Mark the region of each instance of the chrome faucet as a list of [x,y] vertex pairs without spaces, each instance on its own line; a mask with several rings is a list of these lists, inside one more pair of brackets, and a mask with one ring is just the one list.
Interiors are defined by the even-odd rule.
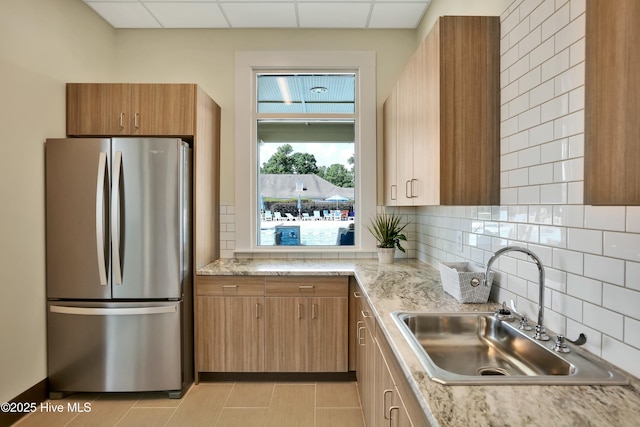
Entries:
[[544,313],[544,288],[545,276],[544,267],[539,257],[529,249],[517,246],[507,246],[498,250],[494,254],[489,260],[487,264],[483,280],[483,285],[488,275],[492,265],[498,257],[507,252],[515,251],[524,253],[533,259],[538,268],[539,274],[539,299],[538,318],[534,338],[541,341],[547,341],[550,339],[543,325]]

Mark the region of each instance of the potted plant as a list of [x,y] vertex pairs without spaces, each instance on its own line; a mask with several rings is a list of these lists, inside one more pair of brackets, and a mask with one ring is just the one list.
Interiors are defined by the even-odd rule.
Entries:
[[379,263],[393,263],[396,248],[405,253],[405,249],[401,246],[400,241],[407,241],[406,235],[402,233],[408,223],[400,225],[401,217],[394,213],[383,213],[370,220],[371,224],[366,226],[377,241]]

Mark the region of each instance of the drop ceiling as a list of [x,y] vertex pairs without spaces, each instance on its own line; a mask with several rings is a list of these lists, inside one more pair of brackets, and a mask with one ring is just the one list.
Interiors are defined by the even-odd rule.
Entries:
[[202,0],[198,1],[184,0],[82,0],[114,28],[312,28],[335,29],[341,28],[358,29],[415,29],[432,0]]

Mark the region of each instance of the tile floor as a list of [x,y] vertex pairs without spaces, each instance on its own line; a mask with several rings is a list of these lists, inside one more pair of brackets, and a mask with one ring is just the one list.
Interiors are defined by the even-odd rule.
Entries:
[[[359,398],[355,382],[321,382],[289,383],[259,382],[255,383],[235,382],[202,382],[191,387],[182,399],[168,399],[164,393],[97,393],[75,394],[60,400],[48,401],[53,405],[63,405],[62,412],[37,411],[23,418],[14,425],[18,427],[69,426],[157,426],[264,427],[364,427]],[[90,404],[90,412],[68,411],[69,405],[72,410],[75,402],[80,408],[86,403]]]

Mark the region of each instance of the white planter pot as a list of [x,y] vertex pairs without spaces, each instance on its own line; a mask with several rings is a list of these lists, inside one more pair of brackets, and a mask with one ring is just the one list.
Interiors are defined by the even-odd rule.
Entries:
[[397,248],[377,248],[378,254],[379,263],[384,264],[392,264],[394,261],[394,257],[396,249]]

